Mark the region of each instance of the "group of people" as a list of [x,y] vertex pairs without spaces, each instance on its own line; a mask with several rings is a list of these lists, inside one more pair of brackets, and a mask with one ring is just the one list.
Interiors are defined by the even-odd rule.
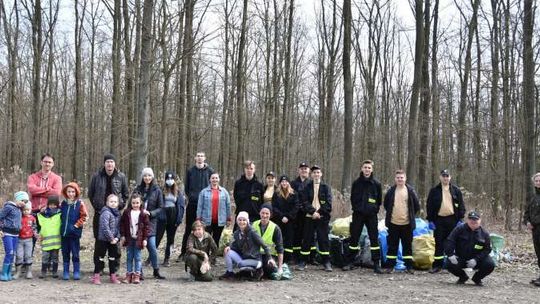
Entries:
[[[257,178],[255,163],[251,161],[244,162],[244,172],[234,185],[233,197],[236,208],[232,215],[230,194],[220,183],[220,175],[207,164],[204,152],[198,152],[195,157],[195,165],[186,171],[183,193],[179,187],[177,174],[169,170],[165,173],[163,186],[159,186],[152,168],[143,168],[138,186],[130,193],[126,176],[116,168],[115,155],[105,154],[103,167],[92,176],[88,190],[88,198],[94,210],[93,233],[95,239],[92,283],[101,285],[101,276],[107,260],[111,283],[139,283],[143,280],[142,251],[147,248],[154,279],[162,279],[157,249],[166,232],[165,256],[161,265],[169,266],[175,234],[185,215],[186,228],[178,261],[185,261],[185,268],[192,280],[209,281],[213,279],[210,269],[215,265],[220,238],[225,227],[235,225],[232,239],[223,252],[226,270],[220,279],[229,280],[245,274],[257,281],[264,276],[275,278],[282,275],[285,264],[296,264],[296,270],[303,271],[310,265],[322,264],[324,271],[333,271],[330,259],[329,224],[332,211],[332,194],[330,186],[324,183],[322,167],[301,162],[298,167],[298,176],[294,180],[268,172],[263,183]],[[78,185],[74,181],[63,186],[61,177],[53,172],[54,158],[49,153],[41,157],[41,170],[28,177],[27,192],[21,191],[14,193],[14,200],[6,202],[0,212],[0,228],[5,254],[0,280],[7,281],[25,274],[27,278],[32,278],[32,258],[36,241],[41,242],[42,258],[40,278],[46,277],[49,271],[53,277],[58,277],[59,251],[62,250],[63,280],[79,280],[81,276],[79,254],[82,229],[89,216]],[[377,274],[394,272],[400,243],[406,273],[413,273],[412,241],[416,215],[420,210],[419,198],[413,187],[407,183],[406,174],[403,170],[395,170],[394,183],[383,196],[381,183],[373,174],[373,161],[367,160],[362,163],[359,177],[353,182],[351,190],[352,220],[350,227],[351,242],[343,271],[349,271],[355,267],[360,249],[360,235],[365,225],[368,232],[373,269]],[[430,190],[426,202],[427,219],[435,237],[435,258],[430,273],[439,273],[444,265],[463,285],[469,278],[463,268],[477,269],[471,280],[477,285],[483,285],[482,279],[491,273],[495,266],[490,256],[491,247],[489,234],[481,225],[480,213],[471,210],[467,215],[462,193],[451,181],[450,171],[440,171],[440,183]],[[536,254],[540,257],[540,172],[532,178],[537,192],[525,210],[525,222],[532,231]],[[385,210],[385,224],[388,231],[386,260],[382,262],[378,234],[378,215],[382,204]],[[125,277],[118,277],[122,245],[127,252]],[[530,283],[540,286],[540,277]],[[241,270],[234,274],[235,267]]]

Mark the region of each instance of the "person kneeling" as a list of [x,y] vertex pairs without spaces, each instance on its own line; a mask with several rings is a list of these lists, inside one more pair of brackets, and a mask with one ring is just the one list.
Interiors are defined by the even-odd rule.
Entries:
[[234,279],[234,274],[233,269],[235,265],[242,271],[246,270],[252,272],[252,279],[259,280],[263,277],[263,264],[261,260],[261,247],[264,252],[267,263],[275,268],[276,264],[271,255],[269,247],[264,243],[262,239],[249,224],[249,216],[247,212],[241,211],[237,217],[237,223],[238,229],[234,232],[232,244],[224,249],[224,254],[226,266],[226,272],[219,278],[223,280],[229,280]]
[[207,232],[205,232],[204,223],[198,220],[192,224],[192,232],[189,236],[187,241],[186,258],[185,262],[186,266],[186,272],[189,272],[193,279],[197,281],[212,281],[213,277],[210,271],[210,261],[214,261],[217,251],[217,246],[212,236]]
[[278,261],[277,267],[267,262],[266,258],[263,258],[263,263],[265,266],[263,267],[265,278],[279,278],[283,272],[283,262],[284,250],[282,233],[280,227],[270,220],[273,209],[271,204],[266,203],[261,206],[259,216],[260,214],[260,220],[253,222],[253,228],[261,237],[266,245],[270,248],[271,256]]
[[457,226],[451,233],[448,238],[446,244],[445,252],[448,257],[448,271],[459,278],[456,284],[464,284],[469,278],[462,268],[471,268],[477,271],[471,279],[478,286],[483,286],[482,280],[494,270],[495,265],[489,254],[491,252],[490,237],[488,232],[480,226],[481,222],[479,213],[475,211],[469,212],[466,224]]

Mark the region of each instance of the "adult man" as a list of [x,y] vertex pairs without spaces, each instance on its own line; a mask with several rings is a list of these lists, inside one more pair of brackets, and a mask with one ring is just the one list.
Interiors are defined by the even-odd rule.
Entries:
[[398,248],[400,241],[403,249],[403,259],[408,273],[413,275],[412,262],[413,261],[412,252],[413,230],[415,229],[415,215],[420,210],[419,199],[414,189],[410,185],[406,184],[406,173],[402,170],[396,170],[395,175],[395,185],[390,188],[387,192],[384,199],[384,207],[386,211],[385,223],[388,229],[388,233],[387,242],[388,246],[387,261],[385,267],[388,273],[392,273],[396,264]]
[[427,217],[430,229],[434,230],[435,246],[435,253],[434,260],[430,273],[436,273],[442,270],[444,258],[444,245],[445,241],[458,222],[462,220],[465,214],[465,208],[462,193],[459,188],[451,183],[451,176],[448,170],[445,169],[440,172],[440,183],[431,189],[428,195],[426,207],[427,207]]
[[[249,160],[244,163],[244,174],[235,182],[233,195],[236,207],[235,213],[237,216],[240,212],[244,211],[248,213],[250,222],[256,221],[259,217],[260,205],[262,205],[263,199],[263,186],[261,182],[259,182],[255,174],[255,165],[253,161]],[[237,226],[235,223],[235,231]]]
[[469,212],[466,224],[460,225],[451,232],[447,240],[445,248],[445,252],[448,257],[448,271],[458,277],[457,284],[464,284],[469,278],[462,268],[471,268],[478,271],[472,276],[472,281],[478,286],[483,286],[482,280],[494,270],[495,265],[492,259],[489,255],[491,251],[490,236],[488,232],[481,227],[480,213],[474,211]]
[[305,212],[304,234],[300,254],[300,260],[296,270],[304,270],[310,254],[310,250],[314,240],[314,234],[316,233],[318,247],[318,251],[321,256],[325,271],[332,272],[329,253],[330,247],[328,235],[329,230],[328,225],[330,220],[332,208],[332,199],[331,188],[321,181],[322,175],[322,171],[320,167],[316,165],[311,168],[311,173],[312,181],[306,187],[304,191],[303,208]]
[[99,216],[101,209],[105,206],[107,197],[111,194],[117,195],[119,200],[118,205],[118,210],[122,210],[124,207],[129,195],[128,184],[126,176],[116,168],[115,156],[111,154],[106,154],[104,157],[104,167],[96,172],[91,179],[88,191],[89,199],[94,209],[93,226],[93,232],[95,238],[97,241],[99,228]]
[[32,202],[32,212],[36,215],[43,208],[47,206],[48,197],[52,195],[60,196],[62,188],[62,178],[58,175],[51,171],[54,166],[54,157],[48,153],[44,153],[41,158],[41,170],[29,176],[27,180],[27,186],[30,197],[30,201]]
[[188,204],[186,210],[186,223],[182,243],[181,253],[177,261],[180,261],[185,254],[187,248],[186,244],[193,224],[196,218],[199,193],[209,185],[210,177],[214,172],[214,169],[206,163],[206,159],[205,152],[200,151],[196,153],[194,166],[187,170],[185,182],[185,190],[188,200]]
[[[273,211],[272,204],[266,203],[261,206],[260,214],[260,219],[252,223],[253,228],[261,237],[270,250],[271,255],[275,260],[277,257],[277,267],[273,264],[268,263],[266,256],[264,256],[262,261],[265,275],[270,278],[273,273],[282,274],[282,269],[284,253],[283,239],[281,229],[273,222],[269,220]],[[264,252],[261,248],[261,253]]]
[[373,176],[373,162],[370,160],[365,160],[362,165],[360,176],[353,182],[351,190],[351,203],[353,211],[352,222],[350,226],[351,242],[349,246],[350,252],[347,263],[343,268],[344,272],[350,270],[355,259],[360,249],[360,237],[364,224],[367,228],[370,242],[371,257],[374,264],[374,273],[381,273],[380,264],[380,248],[378,240],[378,221],[377,216],[382,200],[382,191],[380,182]]
[[[540,171],[531,178],[534,185],[535,191],[534,195],[527,204],[524,214],[524,221],[527,226],[528,230],[532,232],[533,242],[534,247],[537,258],[538,267],[540,267]],[[531,283],[537,286],[540,286],[540,276],[539,278],[532,280]]]
[[[297,194],[300,205],[303,203],[303,198],[304,190],[309,182],[311,181],[309,177],[310,173],[310,168],[306,162],[301,162],[298,167],[298,176],[291,184],[292,187]],[[303,234],[304,228],[305,214],[304,209],[300,207],[297,214],[296,219],[294,231],[294,237],[293,246],[294,258],[297,263],[300,257],[300,252],[302,244]],[[316,248],[314,244],[312,244],[311,249],[312,253],[310,259],[314,260],[316,253]]]

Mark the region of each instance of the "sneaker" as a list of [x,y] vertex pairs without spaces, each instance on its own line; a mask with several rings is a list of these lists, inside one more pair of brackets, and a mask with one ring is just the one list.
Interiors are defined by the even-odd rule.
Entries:
[[440,273],[442,270],[442,268],[440,267],[433,267],[430,271],[429,269],[429,273],[432,274]]
[[333,270],[330,262],[325,262],[324,265],[324,270],[327,272],[332,272]]
[[226,271],[224,274],[219,277],[219,280],[223,280],[230,281],[234,280],[235,276],[233,272]]
[[114,273],[112,274],[110,274],[110,282],[114,284],[119,284],[121,283],[116,274]]
[[459,281],[456,281],[456,284],[460,285],[465,284],[465,282],[470,278],[466,276],[465,277],[461,277],[457,280]]
[[305,262],[301,261],[299,262],[298,263],[296,267],[296,270],[300,271],[304,271],[306,267],[306,266]]
[[97,285],[101,285],[100,274],[98,273],[94,273],[93,277],[92,275],[91,283]]

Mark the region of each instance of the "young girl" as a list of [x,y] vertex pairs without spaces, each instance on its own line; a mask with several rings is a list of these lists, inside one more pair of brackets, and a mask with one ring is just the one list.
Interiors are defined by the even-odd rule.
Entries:
[[21,191],[14,193],[15,202],[9,201],[6,202],[0,212],[0,236],[4,245],[5,255],[3,263],[2,272],[0,276],[0,281],[7,281],[12,280],[11,267],[17,246],[19,233],[21,229],[21,224],[22,214],[21,209],[29,199],[28,193]]
[[101,285],[100,274],[105,266],[105,258],[108,254],[109,265],[110,282],[116,284],[122,283],[118,279],[116,273],[118,269],[121,253],[118,244],[120,236],[119,227],[120,213],[118,209],[119,199],[117,195],[112,194],[107,197],[106,206],[102,208],[99,221],[98,238],[96,245],[94,259],[95,268],[93,277],[92,278],[92,284]]
[[69,280],[69,272],[70,258],[72,259],[73,265],[73,280],[80,280],[80,262],[79,258],[80,246],[80,239],[82,235],[83,226],[87,219],[88,215],[87,210],[83,202],[79,199],[80,195],[80,189],[77,183],[71,182],[66,185],[62,190],[62,194],[65,198],[61,205],[61,240],[63,263],[63,280]]
[[127,208],[123,213],[121,217],[120,223],[121,243],[127,247],[127,267],[126,282],[136,284],[140,283],[140,275],[142,270],[141,253],[146,246],[150,227],[149,220],[149,216],[144,211],[142,207],[142,196],[138,193],[133,193]]
[[36,221],[35,217],[31,213],[32,207],[31,202],[27,202],[24,207],[22,219],[21,224],[21,230],[19,234],[19,238],[16,255],[16,272],[13,278],[18,279],[24,267],[26,270],[26,279],[32,279],[33,277],[31,267],[33,260],[33,252],[32,248],[33,244],[33,236],[38,237]]
[[[214,260],[217,252],[217,246],[212,237],[208,232],[205,232],[204,224],[200,221],[196,220],[192,226],[192,233],[188,236],[186,255],[186,271],[190,273],[194,280],[199,281],[212,281],[213,278],[209,268],[210,261]],[[204,269],[204,273],[200,270],[203,263],[207,265],[208,268]]]
[[38,222],[40,226],[39,235],[42,251],[42,266],[39,278],[45,278],[46,276],[47,270],[51,270],[52,276],[53,278],[57,278],[59,249],[61,248],[61,236],[60,232],[61,228],[61,212],[59,208],[60,202],[58,196],[54,195],[48,197],[47,206],[43,211],[38,214]]

